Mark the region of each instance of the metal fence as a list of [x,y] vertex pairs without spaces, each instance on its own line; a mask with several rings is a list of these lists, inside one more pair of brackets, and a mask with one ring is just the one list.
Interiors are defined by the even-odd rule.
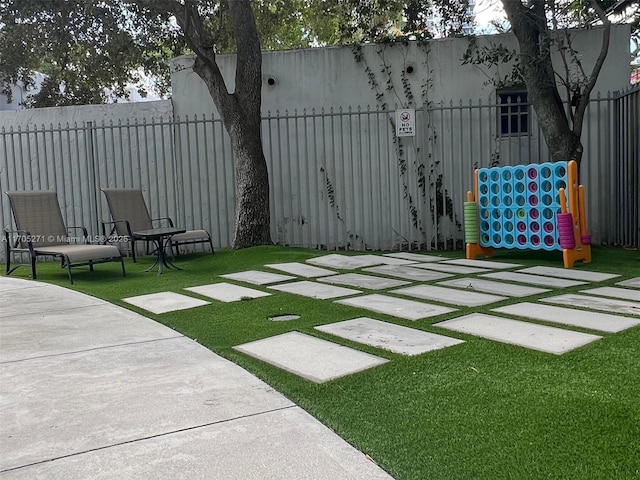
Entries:
[[[462,207],[467,189],[471,189],[474,168],[496,165],[514,165],[548,161],[548,153],[533,110],[529,110],[528,131],[514,136],[500,131],[500,104],[450,102],[416,110],[416,137],[396,137],[393,111],[362,108],[267,113],[263,121],[263,143],[269,170],[271,190],[272,239],[279,244],[323,249],[378,250],[463,248]],[[230,246],[233,227],[235,193],[231,145],[219,118],[194,118],[16,127],[0,131],[0,180],[3,190],[44,189],[57,190],[67,225],[85,225],[94,236],[99,233],[99,221],[108,219],[108,211],[100,187],[142,187],[153,217],[169,215],[186,228],[208,228],[218,248]],[[580,178],[587,191],[587,219],[594,243],[638,245],[639,229],[639,89],[594,99],[588,111],[582,137],[585,148]],[[12,225],[8,202],[3,194],[0,209],[4,226]]]

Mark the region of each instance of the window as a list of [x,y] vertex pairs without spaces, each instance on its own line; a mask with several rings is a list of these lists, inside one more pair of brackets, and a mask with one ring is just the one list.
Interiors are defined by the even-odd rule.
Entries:
[[498,126],[501,136],[521,135],[529,133],[529,109],[527,91],[500,91],[497,93],[499,102],[498,112],[499,110]]

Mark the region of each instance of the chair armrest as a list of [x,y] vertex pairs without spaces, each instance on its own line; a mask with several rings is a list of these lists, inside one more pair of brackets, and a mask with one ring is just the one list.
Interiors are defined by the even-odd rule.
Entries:
[[[116,238],[121,239],[117,241],[125,240],[117,233],[117,224],[124,224],[126,228],[128,237],[133,239],[133,236],[129,222],[126,220],[121,220],[117,221],[102,221],[101,225],[103,241],[105,244]],[[107,234],[107,226],[111,226],[109,231]]]
[[151,220],[152,222],[165,220],[168,222],[169,226],[170,227],[174,227],[174,224],[171,218],[169,217],[162,217],[154,219]]
[[[30,232],[25,230],[11,230],[6,228],[4,229],[5,235],[5,252],[7,255],[7,259],[11,250],[22,252],[29,252],[34,255],[33,238]],[[19,247],[22,242],[27,243],[27,248]]]
[[[67,232],[67,233],[80,230],[82,233],[82,243],[86,244],[89,243],[88,238],[88,232],[86,228],[82,226],[70,226],[66,228]],[[73,235],[69,235],[69,243],[78,243],[77,239],[80,238],[76,235],[72,236]],[[75,241],[71,242],[71,240],[72,239]]]

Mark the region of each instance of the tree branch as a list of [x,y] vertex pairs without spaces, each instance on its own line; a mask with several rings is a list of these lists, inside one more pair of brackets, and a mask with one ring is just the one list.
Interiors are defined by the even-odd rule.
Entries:
[[592,70],[591,74],[576,108],[572,131],[580,137],[585,113],[590,100],[590,95],[594,87],[605,60],[608,53],[609,47],[611,24],[602,8],[598,4],[596,0],[589,0],[589,2],[596,12],[604,26],[601,50]]

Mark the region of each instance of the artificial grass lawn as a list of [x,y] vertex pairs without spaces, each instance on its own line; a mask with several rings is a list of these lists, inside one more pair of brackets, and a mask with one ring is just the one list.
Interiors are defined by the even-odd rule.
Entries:
[[[39,280],[71,288],[137,311],[186,335],[257,375],[337,432],[342,437],[367,454],[396,479],[640,479],[640,326],[615,334],[598,333],[603,339],[565,354],[557,356],[438,329],[431,324],[472,312],[482,312],[523,299],[511,299],[484,307],[462,308],[452,314],[411,322],[323,300],[316,300],[248,285],[274,294],[260,299],[230,303],[217,302],[193,309],[156,315],[122,302],[121,298],[168,290],[196,296],[182,288],[223,281],[218,275],[253,269],[264,269],[264,264],[303,261],[328,252],[278,247],[259,247],[245,250],[185,255],[176,259],[184,271],[169,271],[161,276],[143,272],[153,258],[143,258],[136,264],[126,260],[127,278],[121,278],[118,263],[97,265],[93,273],[81,268],[74,270],[75,285],[70,287],[65,271],[56,264],[39,264]],[[318,385],[232,350],[232,346],[294,330],[320,337],[392,360],[386,364],[365,371]],[[313,326],[364,316],[368,316],[462,339],[467,343],[413,357],[406,357],[348,341],[313,330]],[[618,281],[640,275],[640,252],[602,247],[593,249],[593,262],[575,268],[622,274],[618,279],[555,291],[569,294],[593,286],[613,285]],[[531,265],[563,266],[560,252],[496,251],[495,260]],[[268,322],[267,316],[292,313],[302,315],[298,321]],[[453,258],[464,256],[459,252],[433,252]],[[13,276],[25,277],[29,270],[21,268]]]

